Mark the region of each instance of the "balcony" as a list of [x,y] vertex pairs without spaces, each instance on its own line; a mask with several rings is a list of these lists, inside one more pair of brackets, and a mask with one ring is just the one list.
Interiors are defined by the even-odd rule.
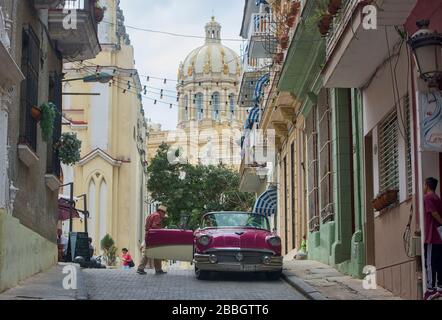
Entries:
[[[416,4],[418,0],[384,0],[377,10],[376,29],[365,29],[363,25],[365,1],[359,0],[346,0],[338,14],[334,17],[332,26],[326,39],[326,65],[324,69],[324,82],[326,87],[344,88],[363,87],[371,77],[374,71],[388,56],[388,52],[400,40],[400,36],[393,26],[403,26]],[[391,48],[387,47],[387,37]],[[358,73],[354,71],[356,65]]]
[[34,0],[34,7],[37,9],[46,9],[55,8],[63,3],[64,0]]
[[241,78],[239,95],[238,96],[238,103],[240,107],[251,107],[254,92],[257,82],[261,76],[268,72],[272,64],[272,59],[266,58],[250,58],[245,55],[242,62],[242,68],[243,72]]
[[272,15],[268,13],[257,13],[252,15],[251,20],[249,35],[250,39],[249,44],[248,56],[251,58],[267,58],[271,57],[275,54],[278,45],[276,35],[276,23]]
[[[54,8],[49,8],[49,33],[51,38],[55,41],[65,60],[70,61],[80,61],[94,58],[101,50],[97,33],[97,21],[95,17],[95,11],[94,0],[66,0]],[[77,20],[70,23],[66,15],[71,14]],[[52,1],[39,1],[42,2],[54,2]],[[70,28],[65,28],[67,24]]]

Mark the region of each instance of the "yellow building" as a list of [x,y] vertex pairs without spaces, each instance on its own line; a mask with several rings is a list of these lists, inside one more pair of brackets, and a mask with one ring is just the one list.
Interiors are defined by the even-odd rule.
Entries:
[[[112,236],[119,250],[125,246],[138,261],[139,255],[139,247],[144,238],[144,221],[147,210],[146,197],[146,143],[147,129],[140,95],[141,89],[140,79],[134,65],[134,52],[124,28],[122,11],[118,7],[118,0],[101,1],[107,8],[104,20],[114,22],[103,24],[99,30],[99,35],[102,51],[95,59],[82,62],[65,64],[66,80],[64,87],[64,121],[63,132],[74,132],[82,142],[81,159],[74,167],[63,166],[64,183],[74,182],[74,196],[86,194],[90,216],[88,223],[89,234],[92,238],[96,253],[99,254],[100,241],[107,233]],[[93,80],[97,72],[104,82],[108,74],[114,78],[108,83],[80,81],[86,77]],[[74,231],[83,231],[83,221],[77,219]],[[77,208],[82,209],[83,202],[79,199]],[[69,195],[69,190],[65,187],[64,193]]]
[[177,91],[179,96],[178,126],[176,131],[162,131],[160,126],[153,124],[149,125],[148,153],[150,158],[154,156],[159,146],[163,141],[177,148],[182,148],[185,153],[183,158],[192,164],[200,163],[205,165],[222,163],[235,168],[239,168],[240,162],[240,155],[239,142],[242,128],[247,112],[238,108],[238,91],[241,72],[239,56],[231,49],[221,44],[221,25],[212,17],[211,21],[206,24],[205,29],[206,39],[204,45],[192,50],[179,66]]

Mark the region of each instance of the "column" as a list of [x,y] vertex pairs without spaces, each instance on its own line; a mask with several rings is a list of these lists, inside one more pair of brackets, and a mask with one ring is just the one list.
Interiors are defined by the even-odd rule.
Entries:
[[352,196],[353,192],[352,175],[351,115],[350,104],[350,90],[346,89],[331,89],[332,125],[332,149],[333,169],[333,197],[335,208],[335,241],[332,246],[331,257],[331,264],[338,264],[351,259],[351,254],[350,249],[351,245],[353,218]]
[[9,183],[7,174],[8,166],[8,148],[7,144],[8,130],[8,111],[5,97],[0,90],[0,209],[7,209],[7,200],[9,193]]

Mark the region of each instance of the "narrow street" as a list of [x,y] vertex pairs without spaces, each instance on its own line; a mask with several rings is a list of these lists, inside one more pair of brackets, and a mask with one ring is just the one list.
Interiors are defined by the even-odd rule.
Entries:
[[117,270],[84,270],[87,292],[90,300],[270,300],[305,300],[304,296],[296,291],[282,280],[276,281],[269,281],[262,277],[254,275],[231,274],[227,275],[214,275],[210,280],[200,281],[195,278],[192,270],[171,270],[165,275],[154,275],[153,271],[149,270],[147,275],[143,276],[137,274],[133,271]]
[[106,269],[83,269],[79,272],[77,290],[63,290],[63,280],[66,275],[63,272],[63,265],[57,265],[48,271],[36,275],[25,280],[18,286],[0,294],[0,300],[127,300],[259,300],[305,300],[306,298],[283,280],[269,281],[263,276],[247,274],[215,274],[208,281],[200,281],[195,278],[193,270],[185,270],[174,268],[169,269],[167,274],[158,276],[154,274],[153,270],[147,270],[147,275],[138,275],[134,270]]

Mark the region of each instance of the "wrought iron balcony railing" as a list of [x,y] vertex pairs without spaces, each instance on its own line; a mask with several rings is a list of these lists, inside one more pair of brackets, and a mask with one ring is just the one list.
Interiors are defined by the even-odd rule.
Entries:
[[342,6],[337,15],[333,19],[332,25],[330,30],[326,38],[326,59],[328,60],[336,47],[337,43],[338,43],[340,38],[343,34],[346,26],[352,19],[353,13],[358,6],[361,0],[344,0]]

